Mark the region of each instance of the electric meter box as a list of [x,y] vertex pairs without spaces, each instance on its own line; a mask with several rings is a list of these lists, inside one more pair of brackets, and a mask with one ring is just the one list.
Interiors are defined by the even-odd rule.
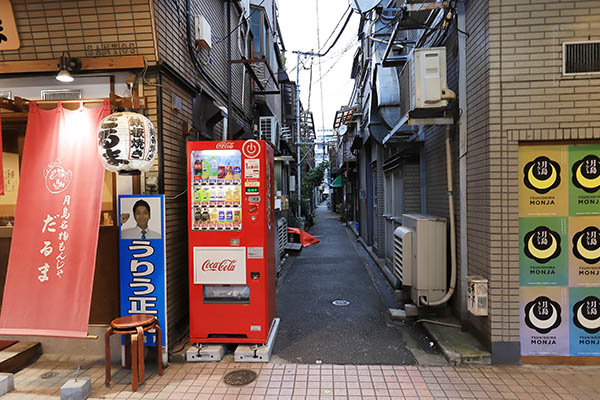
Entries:
[[467,308],[470,313],[476,316],[488,316],[488,280],[480,276],[474,275],[472,276],[467,276],[467,284],[468,288],[467,295]]

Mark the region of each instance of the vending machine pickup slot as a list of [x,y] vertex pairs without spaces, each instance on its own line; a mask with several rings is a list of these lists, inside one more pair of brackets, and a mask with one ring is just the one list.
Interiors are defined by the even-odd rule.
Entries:
[[205,285],[203,288],[203,299],[205,304],[248,304],[250,300],[250,290],[249,286],[213,286]]

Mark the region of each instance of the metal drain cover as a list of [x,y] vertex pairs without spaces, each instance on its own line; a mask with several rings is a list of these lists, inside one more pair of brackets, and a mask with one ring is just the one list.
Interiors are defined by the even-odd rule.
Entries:
[[341,299],[336,300],[332,301],[332,304],[336,306],[347,306],[351,303],[349,301]]
[[238,370],[227,373],[224,377],[224,382],[229,385],[240,386],[248,384],[256,379],[257,375],[254,371],[248,370]]

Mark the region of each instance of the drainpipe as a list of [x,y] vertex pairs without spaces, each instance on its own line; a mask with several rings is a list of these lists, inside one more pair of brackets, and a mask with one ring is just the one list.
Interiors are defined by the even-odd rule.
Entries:
[[450,143],[450,125],[446,125],[445,141],[446,153],[447,186],[448,194],[449,215],[450,227],[450,243],[451,265],[451,275],[449,288],[447,293],[439,300],[432,302],[428,301],[423,297],[421,297],[421,303],[427,306],[436,306],[446,303],[452,296],[454,292],[456,283],[456,246],[455,223],[454,208],[453,193],[451,148]]
[[466,35],[460,32],[466,32],[465,15],[465,0],[460,0],[458,4],[457,24],[459,29],[458,34],[459,80],[459,109],[462,110],[459,121],[459,188],[460,210],[460,231],[461,255],[460,266],[461,294],[459,300],[459,312],[462,320],[466,319],[467,315],[467,305],[466,301],[467,291],[467,284],[466,279],[468,267],[467,234],[467,165],[466,161],[467,145],[467,123],[466,80]]
[[228,139],[229,125],[229,113],[227,109],[225,107],[219,106],[219,109],[225,114],[224,117],[223,122],[222,141],[227,141]]

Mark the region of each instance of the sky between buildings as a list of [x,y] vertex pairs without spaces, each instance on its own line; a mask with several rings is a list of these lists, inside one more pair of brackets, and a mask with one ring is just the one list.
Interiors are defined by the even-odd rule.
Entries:
[[[354,13],[340,38],[328,54],[320,59],[321,64],[319,67],[319,58],[301,58],[302,63],[299,80],[301,100],[305,109],[309,107],[313,114],[318,137],[321,129],[332,129],[335,112],[343,105],[347,105],[353,86],[353,82],[350,77],[353,56],[358,46],[357,34],[359,15]],[[349,0],[279,0],[279,20],[286,49],[286,67],[291,80],[297,81],[296,69],[297,55],[291,52],[297,50],[304,51],[325,52],[334,40],[344,23],[345,18],[340,21],[349,5]],[[312,61],[312,84],[309,70]],[[339,25],[331,37],[330,36],[339,21]]]

